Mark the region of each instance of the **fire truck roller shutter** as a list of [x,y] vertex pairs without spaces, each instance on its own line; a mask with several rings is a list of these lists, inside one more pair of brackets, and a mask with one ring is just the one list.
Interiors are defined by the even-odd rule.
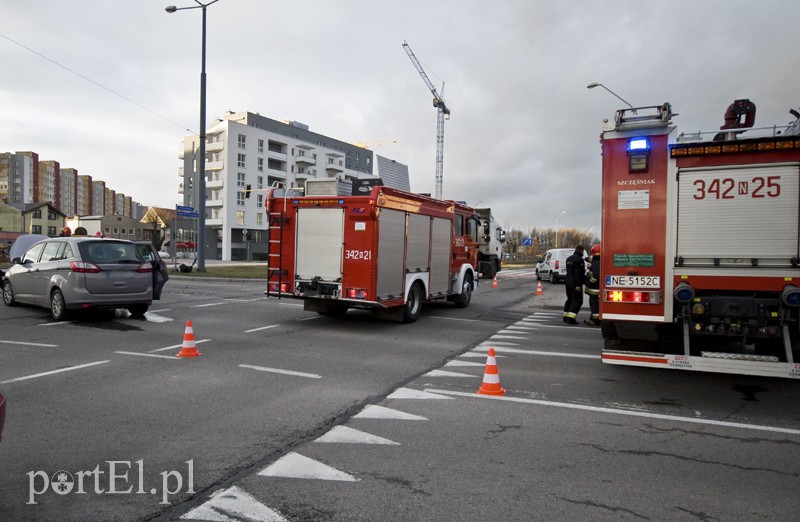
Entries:
[[406,270],[409,272],[428,272],[429,268],[431,220],[430,216],[408,213],[407,251]]
[[774,266],[790,267],[792,258],[798,255],[798,226],[799,222],[798,203],[800,196],[800,168],[796,165],[783,166],[712,169],[681,169],[678,180],[678,223],[676,256],[687,266],[714,266],[716,261],[721,266],[749,267],[756,260],[759,267]]
[[341,277],[342,259],[344,212],[342,208],[300,208],[297,213],[297,229],[296,276],[303,280],[310,280],[319,276],[323,281],[334,281]]
[[432,229],[432,242],[430,266],[430,274],[429,295],[448,295],[450,287],[450,257],[452,242],[452,221],[441,218],[433,218]]
[[379,238],[377,262],[378,266],[377,275],[377,298],[381,299],[402,297],[404,289],[404,277],[403,270],[404,262],[406,222],[405,212],[391,209],[382,208],[378,220]]

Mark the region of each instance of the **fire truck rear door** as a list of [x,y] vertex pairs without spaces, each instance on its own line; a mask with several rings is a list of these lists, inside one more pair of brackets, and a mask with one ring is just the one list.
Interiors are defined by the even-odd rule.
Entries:
[[342,273],[342,255],[344,226],[344,210],[340,208],[300,208],[297,213],[296,264],[296,276],[303,280],[309,280],[318,276],[325,281],[333,281],[340,278]]
[[677,255],[686,266],[746,266],[757,261],[759,266],[791,266],[792,261],[798,254],[800,179],[798,165],[786,166],[682,169],[679,174],[679,191]]

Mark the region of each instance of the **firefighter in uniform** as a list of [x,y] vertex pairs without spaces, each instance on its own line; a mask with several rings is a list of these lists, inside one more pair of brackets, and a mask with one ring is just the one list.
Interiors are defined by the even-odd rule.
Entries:
[[581,244],[575,247],[575,251],[566,261],[566,270],[565,285],[567,297],[564,307],[563,321],[569,324],[578,324],[577,315],[583,303],[583,285],[585,281],[585,273],[584,248]]
[[589,302],[591,313],[591,318],[583,323],[592,326],[599,326],[600,322],[599,307],[600,263],[601,245],[598,243],[593,246],[591,250],[591,263],[590,268],[586,273],[586,283],[585,291],[589,298]]

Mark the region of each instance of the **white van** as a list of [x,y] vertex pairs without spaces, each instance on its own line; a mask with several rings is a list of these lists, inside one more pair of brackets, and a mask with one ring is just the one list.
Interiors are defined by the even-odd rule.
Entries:
[[560,248],[546,251],[540,262],[538,263],[536,271],[537,280],[548,280],[552,283],[557,283],[564,280],[566,275],[566,260],[575,252],[575,248]]

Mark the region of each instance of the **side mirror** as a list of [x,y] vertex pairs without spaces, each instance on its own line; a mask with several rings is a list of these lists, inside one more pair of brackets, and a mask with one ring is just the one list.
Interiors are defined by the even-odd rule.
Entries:
[[506,241],[506,232],[502,230],[500,232],[500,237],[499,241],[502,243]]
[[21,264],[21,259],[20,257],[16,257],[12,259],[12,264]]

